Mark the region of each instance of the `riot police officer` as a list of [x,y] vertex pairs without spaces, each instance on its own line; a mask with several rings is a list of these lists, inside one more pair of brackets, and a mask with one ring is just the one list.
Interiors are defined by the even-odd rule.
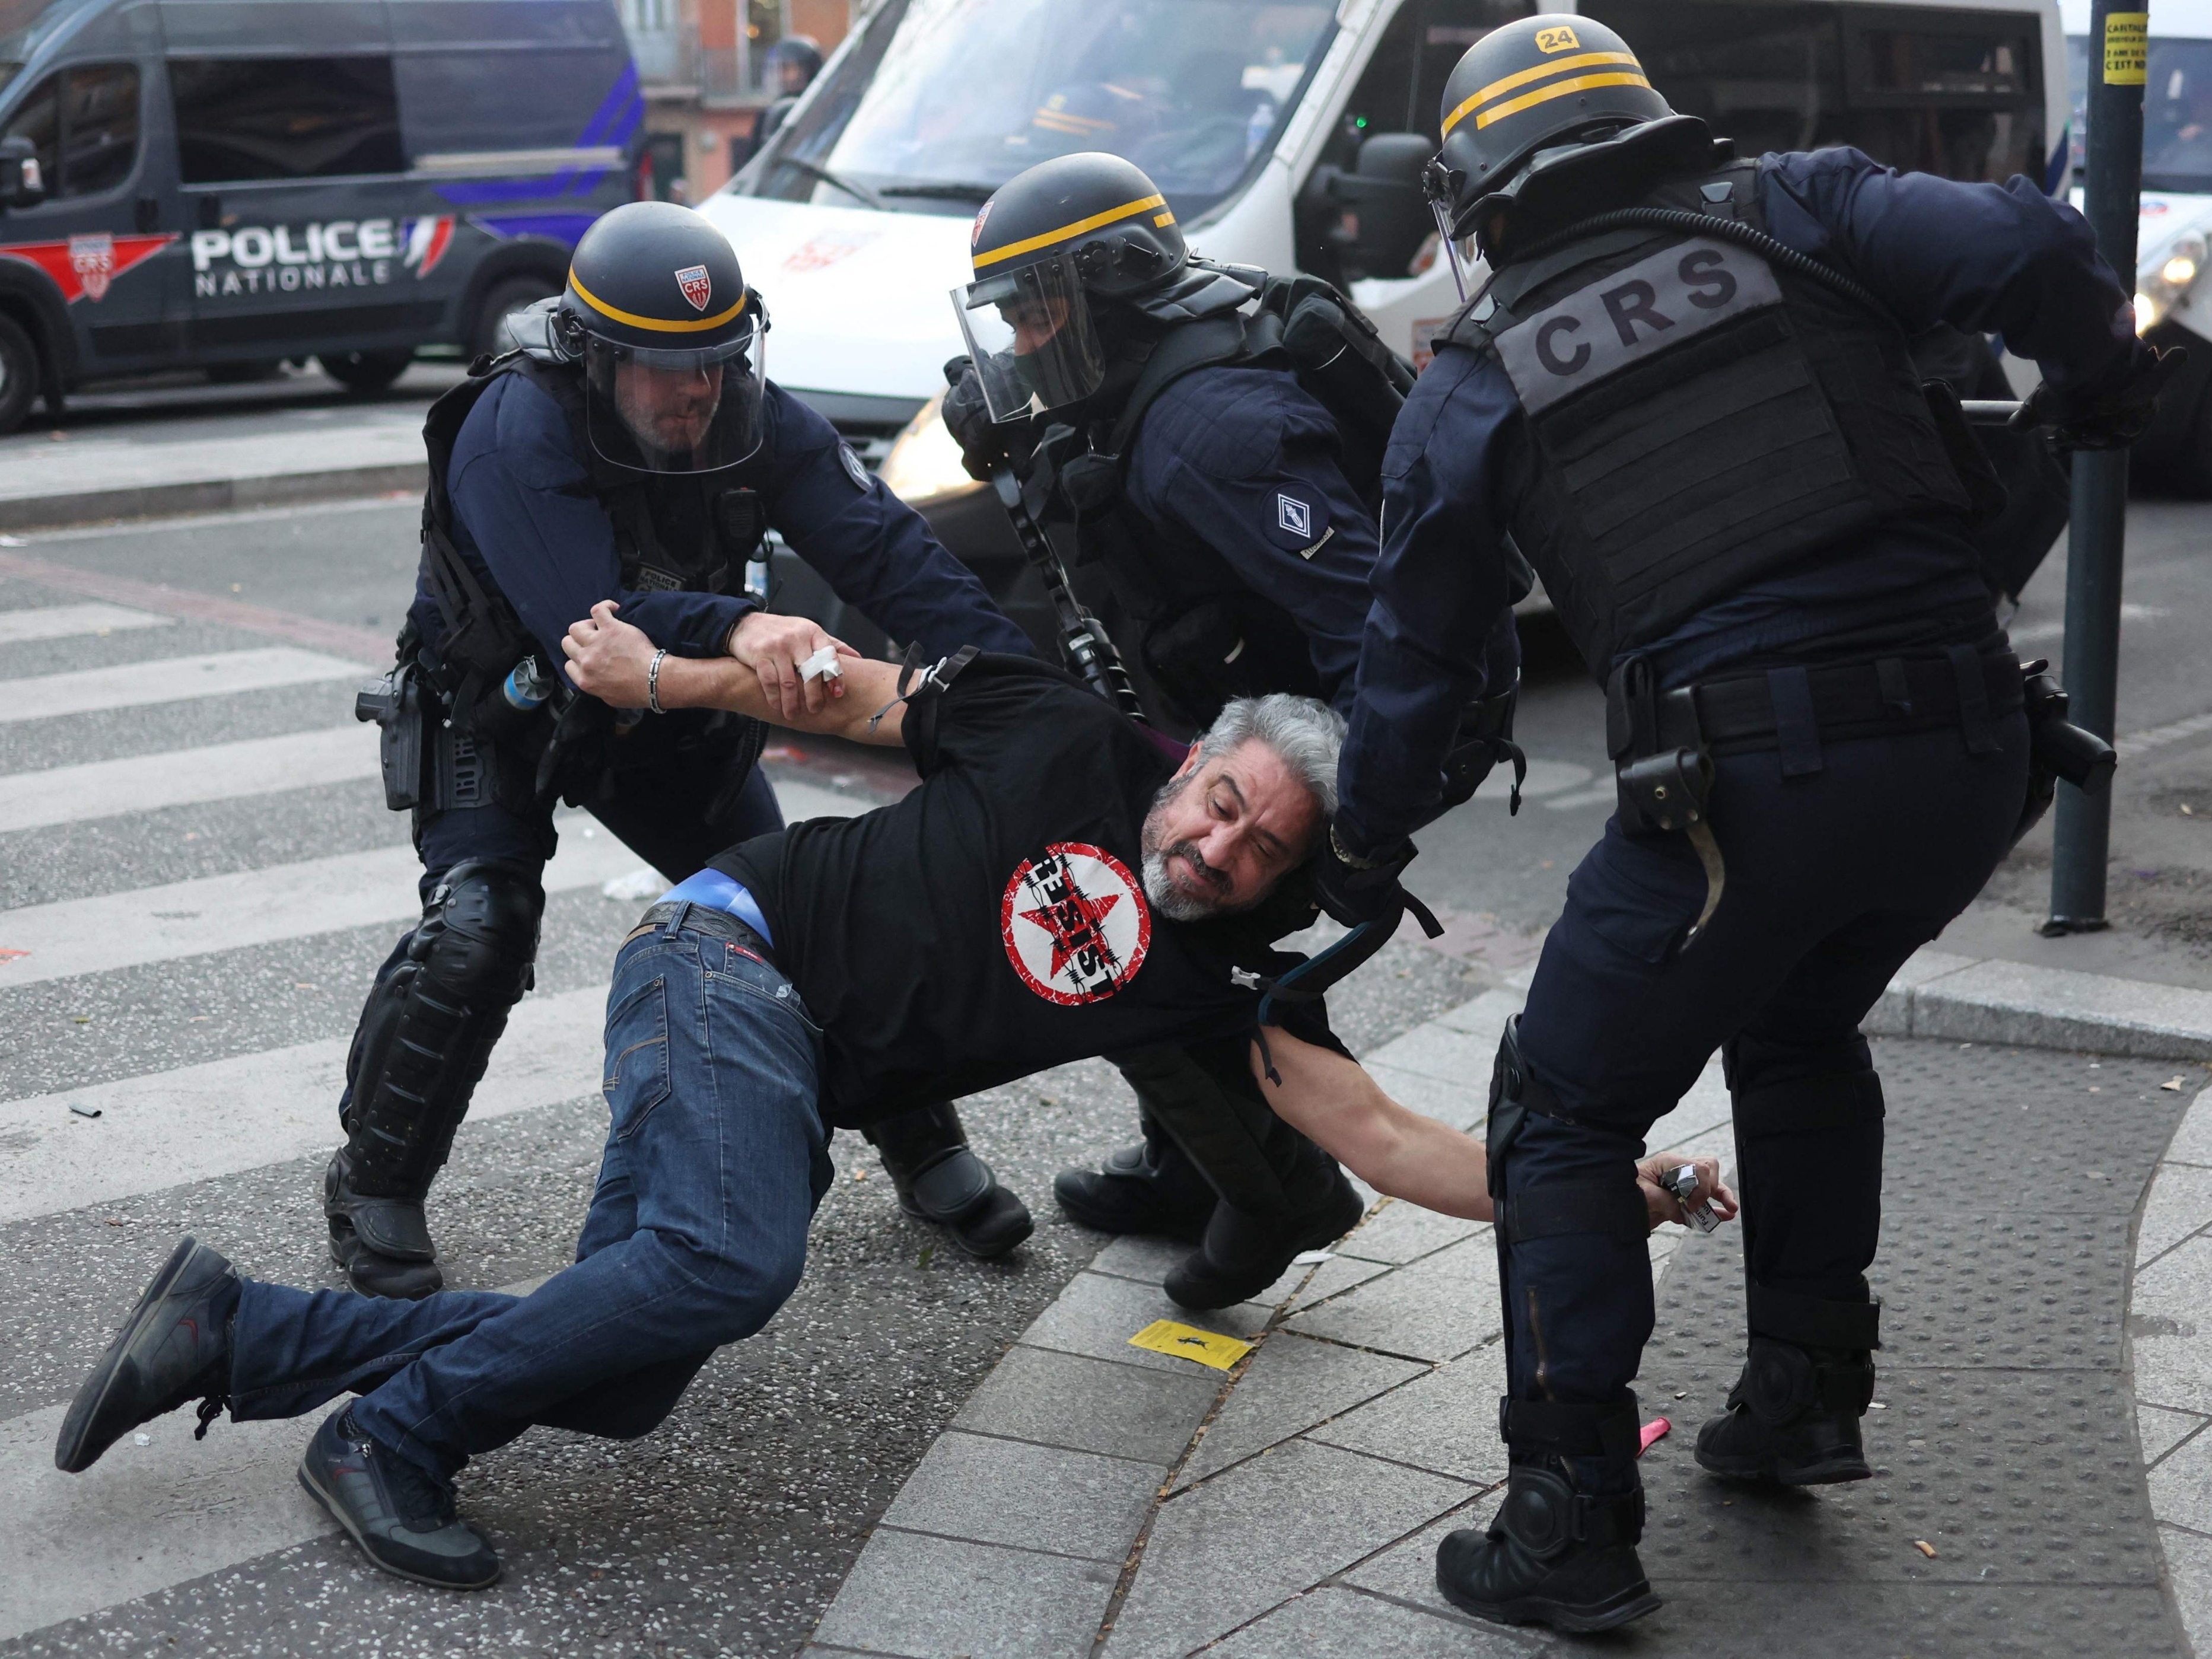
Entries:
[[[773,791],[756,767],[763,727],[731,717],[685,713],[623,717],[554,677],[565,629],[606,598],[670,654],[736,657],[757,671],[772,699],[820,708],[825,682],[800,670],[830,640],[811,622],[767,615],[743,589],[744,568],[772,526],[851,603],[923,650],[1028,650],[1025,637],[817,415],[763,377],[767,313],[725,237],[696,213],[669,204],[632,204],[606,215],[578,243],[565,292],[515,320],[526,347],[483,365],[433,406],[425,427],[430,463],[418,591],[399,640],[398,665],[362,710],[382,724],[387,804],[413,811],[425,910],[376,976],[352,1047],[340,1117],[348,1139],[328,1168],[325,1196],[333,1255],[356,1291],[413,1298],[442,1283],[422,1206],[513,1006],[531,984],[556,798],[582,805],[670,879],[686,878],[731,842],[781,825]],[[945,1224],[971,1251],[999,1255],[1029,1234],[1029,1213],[970,1151],[950,1106],[890,1119],[872,1131],[908,1212]]]
[[[1348,710],[1376,541],[1375,513],[1382,448],[1411,377],[1350,301],[1322,281],[1218,264],[1192,255],[1164,197],[1144,172],[1118,155],[1082,152],[1039,163],[1002,186],[977,214],[972,237],[973,283],[953,295],[970,355],[948,365],[945,417],[978,479],[1011,466],[1026,501],[1076,550],[1079,570],[1103,574],[1151,719],[1170,731],[1202,728],[1231,697],[1281,690],[1321,697]],[[1328,1242],[1356,1219],[1357,1204],[1328,1159],[1260,1104],[1237,1044],[1217,1054],[1170,1048],[1117,1057],[1142,1104],[1143,1143],[1115,1153],[1102,1170],[1062,1171],[1054,1194],[1073,1218],[1109,1232],[1162,1232],[1204,1245],[1168,1282],[1169,1293],[1188,1307],[1224,1306],[1273,1282],[1296,1251]],[[1463,761],[1510,737],[1509,699],[1476,716],[1486,734]],[[1507,618],[1495,633],[1498,680],[1512,684],[1518,650]]]
[[1970,496],[1949,456],[1972,446],[1945,387],[1920,385],[1905,340],[1936,323],[2002,336],[2045,377],[2029,408],[2078,447],[2129,442],[2145,425],[2163,366],[2135,339],[2128,299],[2077,216],[2021,178],[2000,187],[1895,173],[1846,149],[1741,161],[1652,89],[1627,42],[1589,18],[1547,15],[1502,26],[1467,52],[1449,81],[1428,186],[1447,239],[1474,239],[1490,267],[1402,411],[1386,465],[1386,520],[1323,892],[1333,910],[1355,917],[1389,894],[1430,812],[1448,714],[1480,679],[1477,647],[1515,588],[1507,536],[1534,566],[1606,696],[1620,811],[1577,871],[1493,1080],[1488,1144],[1507,1328],[1509,1493],[1491,1529],[1454,1533],[1438,1549],[1439,1588],[1478,1616],[1583,1632],[1621,1624],[1657,1606],[1634,1548],[1644,1525],[1632,1378],[1655,1316],[1632,1169],[1644,1135],[1720,1048],[1733,1094],[1748,1282],[1749,1357],[1726,1411],[1700,1431],[1697,1461],[1716,1475],[1803,1485],[1867,1478],[1859,1423],[1872,1393],[1880,1312],[1863,1277],[1876,1249],[1883,1094],[1857,1024],[1899,965],[1970,901],[2016,834],[2032,774],[2060,726],[2008,647],[1970,544]]

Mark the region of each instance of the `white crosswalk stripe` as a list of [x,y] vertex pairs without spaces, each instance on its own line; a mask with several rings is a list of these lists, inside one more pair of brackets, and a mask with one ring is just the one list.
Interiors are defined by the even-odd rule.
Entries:
[[376,728],[356,723],[337,727],[0,776],[0,833],[97,819],[125,813],[246,798],[282,790],[357,781],[379,775]]
[[106,603],[89,603],[0,612],[0,645],[52,640],[173,625],[173,618]]
[[[52,1468],[52,1443],[67,1401],[50,1401],[0,1424],[0,1641],[139,1598],[325,1534],[331,1523],[296,1487],[291,1471],[319,1415],[285,1423],[216,1425],[204,1443],[191,1441],[190,1413],[172,1414],[119,1444],[87,1476],[63,1476]],[[0,1102],[0,1226],[201,1183],[324,1152],[332,1143],[349,1030],[308,1042]],[[0,992],[371,926],[402,927],[418,914],[418,860],[405,844],[84,896],[63,896],[0,912]],[[377,733],[349,725],[76,763],[0,777],[0,836],[374,778]],[[0,722],[181,706],[229,693],[366,678],[364,665],[295,647],[254,647],[0,680]],[[603,982],[524,999],[471,1103],[472,1124],[591,1096],[599,1085]],[[635,854],[581,813],[562,815],[560,851],[544,872],[548,892],[577,891],[625,877],[648,898],[658,885]],[[167,626],[170,619],[106,604],[0,611],[0,647]],[[869,803],[824,788],[787,781],[777,790],[787,817],[852,814]],[[109,830],[127,869],[133,830]]]
[[0,724],[173,702],[177,701],[337,680],[364,680],[370,672],[365,666],[328,655],[289,647],[273,647],[161,659],[114,667],[78,671],[0,681]]

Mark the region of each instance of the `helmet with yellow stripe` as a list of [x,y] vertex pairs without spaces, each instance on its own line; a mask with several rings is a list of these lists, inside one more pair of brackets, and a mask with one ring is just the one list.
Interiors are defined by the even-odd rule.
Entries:
[[764,382],[763,346],[768,324],[758,295],[746,287],[735,252],[721,232],[694,210],[671,203],[643,202],[621,205],[596,221],[576,246],[564,291],[555,309],[551,340],[562,356],[585,367],[586,428],[601,459],[630,470],[653,473],[718,471],[746,459],[759,447]]
[[1031,167],[1000,188],[979,210],[970,236],[975,282],[952,291],[952,299],[994,420],[1003,421],[1079,401],[1099,388],[1106,368],[1091,301],[1135,301],[1177,281],[1190,265],[1188,248],[1164,196],[1143,171],[1121,156],[1087,151],[1054,158]]
[[[1649,81],[1632,47],[1614,31],[1588,17],[1550,13],[1522,19],[1495,28],[1466,52],[1447,81],[1440,112],[1442,149],[1425,177],[1426,189],[1449,236],[1459,239],[1478,232],[1498,209],[1506,206],[1551,152],[1603,143],[1658,122],[1705,131],[1690,118],[1678,117]],[[1710,156],[1710,137],[1696,137],[1688,147]]]

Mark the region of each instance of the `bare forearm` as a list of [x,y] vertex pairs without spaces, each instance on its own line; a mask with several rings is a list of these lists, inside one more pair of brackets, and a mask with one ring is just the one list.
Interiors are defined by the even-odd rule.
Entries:
[[1394,1102],[1356,1062],[1279,1031],[1270,1031],[1270,1043],[1282,1085],[1267,1085],[1254,1056],[1268,1100],[1278,1114],[1380,1192],[1445,1214],[1486,1222],[1492,1218],[1485,1148],[1470,1136]]
[[662,659],[659,679],[659,699],[663,708],[709,708],[728,710],[801,732],[840,737],[860,742],[894,745],[901,740],[897,710],[872,732],[868,728],[868,717],[896,696],[897,666],[861,659],[844,658],[845,696],[827,702],[819,712],[809,712],[794,698],[781,711],[770,704],[757,672],[734,659],[680,659],[672,656]]

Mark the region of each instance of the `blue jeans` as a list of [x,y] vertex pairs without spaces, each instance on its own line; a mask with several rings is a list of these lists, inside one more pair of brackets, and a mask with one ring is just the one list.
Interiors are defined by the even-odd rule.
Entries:
[[686,927],[677,925],[635,936],[618,954],[608,1006],[604,1083],[612,1124],[574,1263],[526,1296],[448,1291],[411,1303],[245,1281],[235,1322],[231,1396],[234,1419],[294,1417],[354,1391],[356,1423],[372,1437],[442,1477],[538,1423],[618,1439],[638,1437],[659,1423],[715,1347],[756,1334],[794,1290],[803,1269],[807,1226],[832,1175],[817,1099],[821,1034],[780,971],[743,948]]

